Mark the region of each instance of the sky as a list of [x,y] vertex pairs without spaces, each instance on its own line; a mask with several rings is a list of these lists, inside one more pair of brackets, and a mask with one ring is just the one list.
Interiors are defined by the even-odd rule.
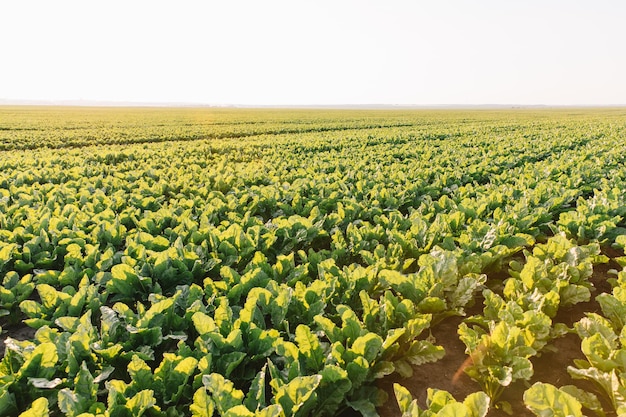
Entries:
[[220,105],[298,105],[385,104],[441,105],[445,104],[596,105],[626,104],[626,0],[432,0],[328,1],[280,0],[165,1],[123,0],[1,0],[0,5],[0,100],[74,100],[128,102],[189,103]]

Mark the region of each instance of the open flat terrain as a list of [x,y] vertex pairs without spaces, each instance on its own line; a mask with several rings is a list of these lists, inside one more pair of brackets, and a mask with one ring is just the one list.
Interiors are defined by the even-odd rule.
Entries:
[[626,415],[626,109],[362,110],[24,107],[0,107],[0,321],[3,356],[0,365],[0,415],[139,416],[331,416],[340,415],[425,416]]

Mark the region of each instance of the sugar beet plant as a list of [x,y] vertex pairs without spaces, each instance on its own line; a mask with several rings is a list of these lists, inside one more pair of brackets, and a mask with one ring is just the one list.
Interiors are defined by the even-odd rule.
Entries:
[[[351,411],[372,417],[392,393],[405,415],[485,415],[492,406],[507,408],[498,398],[513,381],[531,379],[534,358],[554,339],[569,330],[556,320],[558,312],[597,296],[590,278],[595,265],[608,261],[600,249],[624,242],[624,118],[618,109],[570,115],[565,112],[354,112],[291,111],[55,109],[0,108],[0,312],[5,350],[0,366],[0,415],[43,416],[334,416]],[[444,391],[430,388],[427,404],[420,404],[399,384],[391,394],[380,389],[377,381],[390,376],[410,377],[416,367],[445,358],[446,351],[430,337],[430,329],[453,316],[465,316],[477,297],[484,299],[484,310],[462,323],[458,330],[471,362],[464,370],[483,387],[460,402]],[[595,380],[620,413],[624,406],[620,378],[621,274],[612,293],[596,297],[607,318],[591,315],[575,326],[588,361],[569,368],[574,377]],[[524,396],[532,412],[558,408],[551,399],[567,402],[575,414],[584,407],[600,410],[600,403],[578,388],[535,384]]]

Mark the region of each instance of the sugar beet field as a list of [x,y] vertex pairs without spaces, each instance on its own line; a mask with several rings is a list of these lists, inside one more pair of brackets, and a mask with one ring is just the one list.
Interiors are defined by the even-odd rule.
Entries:
[[626,416],[626,109],[419,111],[283,110],[0,107],[0,416],[232,416],[522,416]]

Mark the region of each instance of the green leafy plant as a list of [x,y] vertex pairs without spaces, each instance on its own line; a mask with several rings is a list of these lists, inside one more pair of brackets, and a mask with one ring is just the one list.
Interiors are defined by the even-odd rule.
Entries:
[[465,323],[461,323],[458,329],[459,337],[466,346],[466,352],[469,356],[469,362],[462,370],[480,384],[495,404],[505,388],[517,379],[528,380],[533,374],[533,366],[529,359],[544,347],[551,337],[552,322],[546,314],[540,311],[533,310],[525,311],[514,301],[505,302],[501,297],[489,290],[485,290],[483,294],[485,298],[485,308],[484,317],[476,317],[469,320],[478,323],[471,327]]
[[614,286],[611,294],[604,293],[597,296],[596,298],[602,310],[603,316],[595,313],[587,313],[587,316],[575,324],[576,331],[582,341],[580,347],[587,360],[575,360],[576,367],[568,366],[568,371],[573,378],[590,380],[600,387],[609,400],[613,408],[618,414],[626,412],[626,380],[624,376],[626,369],[626,325],[624,321],[624,315],[626,311],[626,273],[620,271],[612,282]]
[[396,383],[393,387],[398,404],[403,417],[445,417],[449,416],[468,417],[485,417],[489,411],[490,403],[490,397],[483,392],[476,392],[468,395],[462,402],[458,402],[451,394],[446,391],[429,388],[427,393],[426,408],[422,410],[418,405],[417,400],[413,399],[409,391],[402,386]]
[[582,404],[573,396],[565,391],[550,384],[538,382],[524,392],[524,402],[527,408],[531,410],[535,415],[540,416],[550,415],[557,417],[566,417],[570,416],[577,417],[582,417]]

